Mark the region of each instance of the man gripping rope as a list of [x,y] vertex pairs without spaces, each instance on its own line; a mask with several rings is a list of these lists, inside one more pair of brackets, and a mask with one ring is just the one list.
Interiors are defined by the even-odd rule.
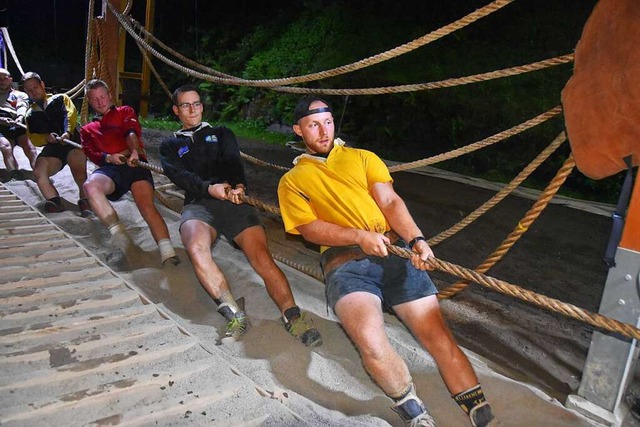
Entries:
[[112,242],[126,253],[135,246],[127,233],[110,201],[116,201],[130,191],[142,217],[149,226],[152,236],[158,245],[162,264],[179,264],[179,259],[171,243],[167,226],[154,203],[154,187],[151,172],[136,165],[138,160],[146,161],[143,143],[141,139],[141,129],[136,112],[129,106],[116,107],[113,103],[106,83],[101,80],[91,80],[86,84],[85,93],[91,106],[97,114],[92,121],[83,126],[80,130],[82,146],[88,158],[99,167],[89,177],[84,185],[84,190],[95,214],[108,229],[112,236]]
[[[393,189],[393,181],[385,164],[372,152],[344,146],[344,142],[333,137],[335,131],[332,110],[325,101],[312,97],[303,99],[295,106],[293,131],[305,142],[306,152],[294,160],[295,166],[281,178],[278,190],[279,201],[286,232],[300,234],[307,240],[322,246],[322,265],[325,278],[327,300],[360,353],[365,370],[394,403],[393,408],[408,426],[434,426],[434,421],[416,392],[407,366],[390,343],[384,328],[383,307],[390,307],[434,359],[442,377],[453,398],[468,415],[473,426],[487,426],[494,417],[470,362],[458,346],[444,320],[436,297],[437,289],[426,272],[428,259],[433,253],[400,196]],[[411,260],[389,255],[387,247],[391,243],[416,251]]]
[[28,108],[28,96],[26,93],[13,89],[13,80],[8,70],[0,67],[0,150],[2,153],[5,165],[9,173],[10,179],[25,179],[26,177],[23,171],[19,169],[13,151],[16,144],[22,148],[30,163],[31,168],[34,169],[37,155],[37,151],[28,138],[25,129],[19,125],[24,123],[24,117]]
[[76,127],[77,121],[77,110],[71,99],[65,94],[46,94],[45,84],[38,73],[28,72],[22,76],[23,87],[32,102],[26,114],[27,134],[34,145],[43,148],[37,159],[33,170],[36,183],[45,198],[44,210],[49,213],[55,213],[64,210],[59,194],[49,178],[59,172],[68,164],[72,175],[79,189],[78,207],[82,216],[87,217],[92,214],[90,206],[84,194],[83,185],[87,178],[86,159],[84,152],[80,149],[64,143],[64,138],[79,142],[79,134]]
[[266,234],[255,208],[242,202],[246,181],[237,141],[232,131],[224,127],[214,127],[202,121],[203,105],[199,91],[195,86],[187,85],[176,89],[173,95],[173,110],[182,123],[182,129],[161,144],[160,153],[164,173],[179,187],[185,191],[185,198],[180,229],[182,240],[193,264],[196,275],[201,284],[219,306],[218,311],[229,321],[226,335],[238,337],[244,333],[249,323],[246,315],[238,306],[224,275],[212,258],[211,247],[221,234],[242,249],[251,265],[264,281],[268,293],[280,310],[285,328],[298,340],[308,346],[319,346],[322,341],[320,333],[310,325],[296,304],[286,277],[274,262],[269,251]]

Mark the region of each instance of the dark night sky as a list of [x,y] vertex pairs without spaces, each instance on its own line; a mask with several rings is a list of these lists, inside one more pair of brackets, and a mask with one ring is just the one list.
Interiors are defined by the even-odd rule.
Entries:
[[[84,77],[84,49],[86,34],[88,0],[0,0],[0,25],[8,27],[15,48],[25,71],[30,70],[40,72],[48,85],[70,88]],[[221,28],[248,29],[263,22],[275,8],[286,9],[297,9],[314,6],[321,9],[330,0],[317,0],[313,2],[302,0],[265,0],[258,2],[251,0],[234,0],[228,3],[215,0],[156,0],[156,32],[171,30],[171,35],[159,34],[160,38],[172,46],[185,45],[198,48],[197,28],[203,29],[210,25]],[[372,8],[388,14],[389,19],[395,19],[410,10],[417,20],[423,19],[426,28],[438,28],[431,21],[441,24],[448,23],[481,6],[490,3],[490,0],[440,1],[411,0],[396,2],[370,0],[364,3]],[[520,8],[518,14],[531,15],[530,25],[535,28],[536,12],[548,5],[555,4],[559,0],[518,0],[504,9],[506,13],[498,12],[496,19],[507,16],[506,12]],[[572,10],[578,7],[589,11],[596,0],[560,0],[568,2],[566,8]],[[141,22],[144,18],[145,0],[134,0],[133,16]],[[10,58],[8,67],[16,79],[18,73],[14,63]],[[94,0],[99,9],[102,0]],[[410,34],[405,41],[411,40],[415,35]],[[362,0],[349,0],[356,3]]]

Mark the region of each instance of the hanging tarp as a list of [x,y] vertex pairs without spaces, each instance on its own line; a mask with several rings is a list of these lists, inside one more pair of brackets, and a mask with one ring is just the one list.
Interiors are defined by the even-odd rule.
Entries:
[[627,168],[624,158],[631,155],[634,167],[640,163],[640,8],[637,0],[601,0],[594,9],[586,24],[575,52],[574,73],[563,90],[562,97],[566,128],[577,167],[584,174],[593,179],[601,179],[615,174]]

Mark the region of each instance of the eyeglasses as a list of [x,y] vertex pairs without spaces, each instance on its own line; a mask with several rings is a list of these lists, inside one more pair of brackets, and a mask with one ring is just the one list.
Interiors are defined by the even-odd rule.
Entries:
[[177,105],[180,110],[186,111],[193,107],[193,109],[199,109],[203,107],[203,103],[200,101],[195,101],[197,102],[189,103],[182,103]]

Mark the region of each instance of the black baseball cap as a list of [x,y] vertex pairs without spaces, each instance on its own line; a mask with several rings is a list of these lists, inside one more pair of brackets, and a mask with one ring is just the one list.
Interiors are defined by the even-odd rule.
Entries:
[[[294,123],[298,123],[300,119],[309,115],[318,113],[327,112],[332,112],[332,110],[327,102],[322,99],[317,97],[309,96],[301,99],[297,104],[294,110]],[[312,103],[317,101],[322,102],[328,107],[317,108],[312,110],[308,109]]]

